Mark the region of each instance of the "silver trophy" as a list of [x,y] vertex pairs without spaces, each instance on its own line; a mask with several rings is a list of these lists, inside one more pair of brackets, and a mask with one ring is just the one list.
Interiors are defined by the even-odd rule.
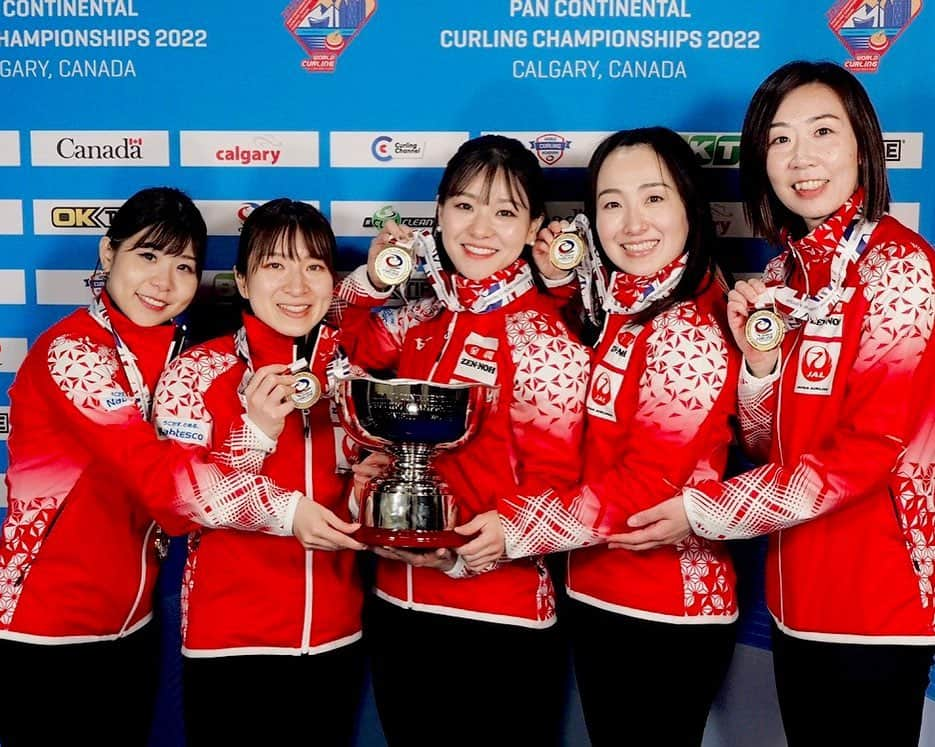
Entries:
[[478,383],[445,384],[405,379],[380,380],[364,376],[339,379],[336,394],[339,416],[346,433],[364,448],[386,452],[395,458],[388,473],[371,481],[368,491],[361,503],[361,528],[354,536],[364,544],[380,546],[436,548],[458,546],[470,538],[451,531],[456,522],[456,507],[452,496],[432,465],[435,452],[457,448],[473,436],[489,406],[495,401],[497,389]]

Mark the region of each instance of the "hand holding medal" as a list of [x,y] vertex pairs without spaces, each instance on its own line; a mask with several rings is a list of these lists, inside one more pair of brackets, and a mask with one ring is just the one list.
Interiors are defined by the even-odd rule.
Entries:
[[559,270],[568,271],[572,270],[580,264],[585,256],[586,248],[585,240],[577,226],[571,224],[552,240],[549,246],[549,259],[552,265]]
[[413,271],[413,239],[411,230],[402,226],[400,214],[391,206],[384,206],[373,215],[372,224],[379,232],[371,247],[380,247],[372,260],[372,278],[386,286],[394,286],[405,284]]
[[533,253],[537,265],[541,273],[550,280],[558,280],[564,277],[583,261],[587,248],[580,226],[573,222],[553,220],[541,228],[537,235]]
[[297,409],[305,410],[314,405],[322,396],[322,386],[317,376],[310,371],[308,362],[305,358],[301,358],[289,366],[289,371],[294,377],[293,391],[291,399]]
[[748,281],[738,281],[728,295],[728,321],[737,343],[751,372],[758,377],[766,376],[772,371],[779,356],[779,349],[785,333],[785,324],[781,316],[774,310],[771,292],[760,279],[752,279]]

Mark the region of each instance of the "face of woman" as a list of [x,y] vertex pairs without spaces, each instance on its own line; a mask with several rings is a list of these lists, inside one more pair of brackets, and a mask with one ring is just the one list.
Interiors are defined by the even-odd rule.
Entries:
[[777,197],[786,208],[803,219],[809,231],[822,223],[851,196],[858,186],[859,173],[857,139],[842,101],[830,87],[819,83],[809,83],[793,90],[780,103],[769,132],[766,167],[771,186]]
[[249,268],[245,277],[235,271],[235,277],[240,295],[249,302],[255,316],[277,332],[290,337],[306,336],[324,317],[330,304],[333,287],[333,279],[324,261],[312,256],[303,237],[297,233],[295,239],[296,259],[290,259],[282,244],[285,238],[281,239],[273,254],[262,260],[258,266]]
[[641,145],[619,147],[607,157],[601,167],[597,178],[596,227],[600,241],[609,259],[623,272],[641,276],[653,275],[684,253],[689,227],[685,207],[669,170],[650,145]]
[[195,255],[190,243],[180,255],[169,255],[148,243],[138,243],[149,228],[144,228],[121,243],[120,247],[115,249],[106,235],[100,240],[99,255],[102,268],[109,274],[104,288],[118,308],[135,324],[142,327],[152,327],[165,323],[183,311],[193,299],[198,287]]
[[483,199],[485,188],[483,175],[477,175],[466,187],[462,193],[450,196],[438,209],[438,223],[447,253],[459,274],[473,280],[481,280],[509,266],[519,257],[525,244],[533,243],[540,217],[532,217],[528,208],[513,202],[505,177],[501,172],[493,181],[487,200]]

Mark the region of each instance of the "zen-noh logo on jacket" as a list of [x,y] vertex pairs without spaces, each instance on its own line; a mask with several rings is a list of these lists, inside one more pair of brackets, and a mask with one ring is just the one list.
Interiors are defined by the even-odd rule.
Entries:
[[356,37],[377,10],[376,0],[293,0],[282,13],[286,27],[309,56],[301,62],[302,68],[309,72],[333,72],[338,58]]
[[829,26],[853,57],[844,63],[845,68],[853,72],[877,72],[881,59],[921,11],[922,0],[838,0],[827,13]]

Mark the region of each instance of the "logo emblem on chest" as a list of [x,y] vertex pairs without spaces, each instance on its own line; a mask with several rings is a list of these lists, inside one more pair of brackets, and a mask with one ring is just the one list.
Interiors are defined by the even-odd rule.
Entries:
[[458,356],[458,361],[454,371],[454,376],[459,379],[493,385],[497,382],[498,367],[496,358],[499,342],[498,338],[486,337],[472,332],[466,338],[462,349]]

